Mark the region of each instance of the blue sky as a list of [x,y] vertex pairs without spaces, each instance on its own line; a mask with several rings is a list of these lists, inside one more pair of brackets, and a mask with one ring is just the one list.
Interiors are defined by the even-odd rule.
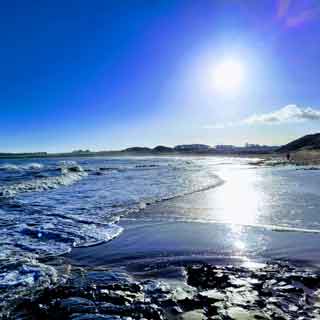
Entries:
[[[232,144],[257,143],[280,144],[304,134],[318,131],[320,119],[319,79],[320,75],[320,3],[315,0],[229,0],[175,0],[138,0],[18,1],[1,2],[0,99],[0,151],[64,151],[81,148],[100,149],[117,149],[135,145],[154,146],[159,144],[174,145],[183,143]],[[227,59],[232,59],[242,65],[244,76],[236,93],[228,90],[218,91],[212,84],[211,72]]]

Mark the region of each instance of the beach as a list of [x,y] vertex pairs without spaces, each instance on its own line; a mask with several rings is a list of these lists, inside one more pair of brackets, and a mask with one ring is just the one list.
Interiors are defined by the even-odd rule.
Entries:
[[320,0],[235,0],[170,1],[164,0],[44,1],[9,1],[1,3],[1,61],[0,172],[0,320],[320,320],[320,192],[320,118],[319,95],[320,47]]
[[[288,198],[289,194],[283,194],[277,203],[263,204],[261,198],[255,199],[249,176],[245,181],[241,182],[242,191],[235,191],[231,181],[216,188],[196,193],[148,206],[139,212],[121,219],[119,225],[125,230],[121,236],[105,244],[84,248],[75,248],[69,256],[72,264],[96,266],[124,266],[130,270],[134,270],[147,265],[155,267],[159,264],[183,263],[190,261],[201,261],[220,264],[255,262],[288,261],[297,265],[318,267],[320,262],[320,255],[317,249],[317,243],[320,238],[320,233],[316,226],[312,226],[313,221],[305,222],[304,227],[295,225],[290,221],[286,221],[282,224],[275,224],[274,220],[281,214],[281,210],[297,210],[291,214],[296,214],[296,220],[301,219],[303,215],[297,198],[294,209],[286,206],[299,194],[292,194],[292,199]],[[266,191],[262,196],[273,198],[275,194],[268,195]],[[315,206],[314,210],[309,209],[310,213],[317,214]],[[305,195],[299,197],[311,197],[307,191]],[[268,211],[268,215],[263,216],[263,212]],[[255,216],[261,210],[259,218]],[[306,174],[312,175],[312,170]],[[270,214],[273,209],[274,217]]]
[[[317,246],[320,236],[320,221],[317,210],[319,201],[318,188],[320,170],[314,165],[300,166],[277,159],[219,157],[187,158],[77,159],[70,165],[62,164],[68,169],[67,184],[61,186],[59,176],[50,177],[51,189],[40,190],[40,185],[25,184],[9,185],[7,190],[18,193],[10,201],[2,199],[2,208],[15,219],[17,208],[12,209],[13,201],[19,200],[19,213],[26,215],[37,206],[38,215],[47,221],[36,226],[37,218],[34,211],[22,232],[30,238],[23,248],[19,247],[21,258],[14,262],[18,275],[3,265],[2,272],[7,272],[7,277],[2,278],[2,293],[14,292],[17,296],[14,300],[5,295],[6,316],[13,319],[33,317],[33,319],[143,319],[293,319],[297,314],[305,319],[316,319],[319,315],[318,305],[320,282],[318,272],[320,257]],[[53,163],[44,163],[39,166],[24,166],[29,174],[38,174],[42,170],[51,170],[60,160]],[[67,250],[70,242],[80,236],[79,241]],[[12,245],[20,235],[16,233],[11,235]],[[45,211],[40,210],[46,202]]]

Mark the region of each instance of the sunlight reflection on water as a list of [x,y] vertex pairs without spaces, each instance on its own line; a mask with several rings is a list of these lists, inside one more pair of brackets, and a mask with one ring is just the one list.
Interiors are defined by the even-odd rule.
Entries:
[[[214,197],[215,205],[224,209],[220,212],[224,214],[220,218],[232,224],[245,224],[245,225],[257,223],[260,210],[260,206],[263,202],[265,197],[263,192],[256,187],[259,179],[255,171],[248,171],[250,170],[242,171],[241,170],[232,172],[232,183],[228,183],[228,177],[224,186],[222,192],[217,191],[217,197]],[[214,214],[216,219],[217,212],[215,210]]]
[[260,177],[256,170],[223,170],[221,173],[226,182],[220,190],[218,190],[215,196],[212,200],[215,206],[223,210],[214,210],[211,214],[213,218],[227,222],[230,224],[230,237],[233,243],[234,251],[236,254],[245,258],[248,253],[248,247],[252,247],[247,242],[248,241],[246,234],[246,226],[259,223],[259,216],[261,212],[261,206],[265,200],[266,196],[262,189],[257,187],[258,186]]

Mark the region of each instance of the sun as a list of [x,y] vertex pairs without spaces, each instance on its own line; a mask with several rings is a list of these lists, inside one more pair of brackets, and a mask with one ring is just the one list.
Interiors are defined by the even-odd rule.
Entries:
[[244,79],[244,68],[243,64],[239,61],[231,59],[227,59],[219,63],[213,70],[212,76],[213,84],[214,88],[218,91],[224,93],[230,93],[234,92],[239,91],[243,83]]

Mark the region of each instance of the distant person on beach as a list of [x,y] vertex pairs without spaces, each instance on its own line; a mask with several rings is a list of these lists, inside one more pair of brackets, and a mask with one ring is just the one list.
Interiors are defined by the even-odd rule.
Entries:
[[286,156],[287,161],[290,161],[291,157],[290,153],[287,153]]

